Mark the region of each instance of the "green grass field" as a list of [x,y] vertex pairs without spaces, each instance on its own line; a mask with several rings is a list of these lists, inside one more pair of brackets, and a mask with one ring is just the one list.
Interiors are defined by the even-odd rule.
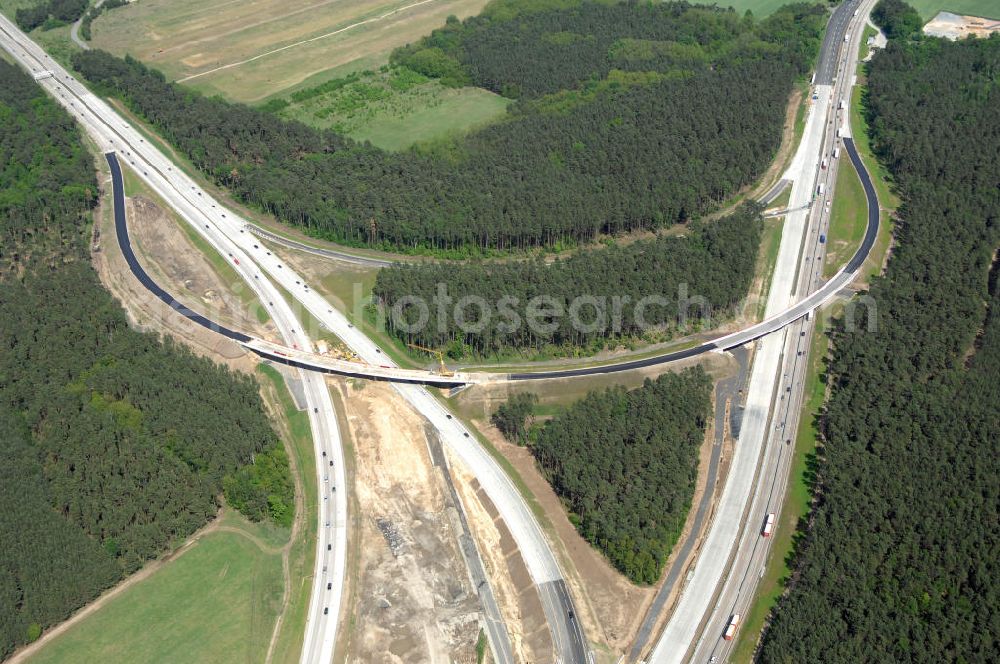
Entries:
[[1000,19],[1000,4],[995,0],[907,0],[908,4],[917,9],[925,21],[929,20],[940,11],[946,11],[957,14],[978,16],[989,18]]
[[[731,7],[741,14],[748,10],[752,12],[756,18],[763,17],[769,15],[779,8],[787,4],[791,4],[791,0],[719,0],[715,3],[722,7]],[[706,0],[702,4],[712,4]]]
[[278,112],[280,116],[323,128],[330,128],[359,140],[367,140],[379,147],[392,150],[403,149],[417,142],[433,140],[487,123],[503,115],[510,101],[502,97],[478,88],[451,89],[407,69],[395,68],[359,73],[337,89],[300,99],[311,91],[301,91],[288,100],[292,104]]
[[30,661],[34,664],[90,662],[123,663],[200,662],[204,663],[263,662],[282,597],[282,575],[280,554],[266,552],[245,536],[230,532],[210,532],[174,560],[114,598],[106,605],[45,646]]
[[[760,291],[760,300],[757,306],[757,317],[762,319],[766,308],[767,298],[780,246],[781,238],[783,232],[784,218],[773,218],[765,220],[758,257],[756,273],[762,281]],[[790,186],[785,190],[790,192]]]
[[[958,14],[963,14],[1000,19],[1000,5],[994,0],[907,0],[908,3],[918,10],[925,21],[930,19],[939,11],[947,11]],[[749,9],[757,17],[767,16],[783,5],[790,4],[789,0],[718,0],[717,5],[725,7],[732,7],[741,13]]]
[[199,0],[143,0],[106,13],[92,23],[93,45],[120,55],[127,53],[164,72],[170,80],[183,80],[192,87],[233,100],[254,103],[309,82],[312,86],[351,70],[378,67],[386,62],[392,49],[414,41],[443,25],[450,14],[462,18],[479,13],[487,0],[353,0],[349,2],[314,2],[310,0],[232,0],[207,5]]
[[[291,530],[266,523],[251,523],[233,510],[225,510],[216,530],[210,530],[177,557],[115,597],[104,606],[47,645],[29,660],[32,664],[95,662],[132,664],[170,662],[264,662],[274,626],[281,609],[283,585],[281,548],[287,545]],[[307,416],[296,408],[279,372],[262,364],[260,372],[266,400],[278,410],[281,435],[289,440],[292,460],[303,480],[305,505],[304,526],[289,549],[290,596],[288,605],[271,659],[276,664],[298,663],[308,606],[316,527],[316,484],[313,449]]]

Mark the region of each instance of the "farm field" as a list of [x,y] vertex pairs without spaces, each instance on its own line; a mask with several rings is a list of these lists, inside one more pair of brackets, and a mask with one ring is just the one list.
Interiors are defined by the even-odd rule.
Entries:
[[54,639],[29,660],[33,664],[128,661],[134,663],[171,661],[206,662],[263,662],[282,598],[282,567],[275,528],[268,532],[236,515],[224,519],[221,529],[211,527],[167,564],[112,598],[95,612]]
[[484,89],[470,87],[458,89],[449,88],[408,69],[397,68],[383,69],[376,72],[366,72],[350,77],[350,82],[333,90],[317,94],[323,87],[301,91],[290,98],[291,104],[280,111],[279,115],[321,128],[330,128],[359,140],[366,140],[383,149],[396,150],[405,148],[416,142],[429,140],[484,124],[504,114],[510,101]]
[[479,13],[487,0],[244,0],[208,5],[196,0],[142,0],[103,15],[93,23],[93,45],[119,55],[127,53],[160,70],[171,80],[182,81],[209,94],[219,94],[232,100],[253,103],[294,88],[312,86],[353,71],[376,68],[387,61],[391,50],[428,34],[451,14],[462,18]]
[[1000,19],[1000,5],[994,0],[907,0],[908,4],[918,10],[925,22],[929,20],[940,11],[945,11],[957,14],[983,17],[996,19]]

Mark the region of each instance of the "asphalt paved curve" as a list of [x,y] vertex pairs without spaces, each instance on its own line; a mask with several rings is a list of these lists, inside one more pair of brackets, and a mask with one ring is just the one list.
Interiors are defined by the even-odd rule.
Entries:
[[868,256],[877,238],[880,221],[880,210],[877,195],[869,173],[859,155],[856,149],[853,139],[849,137],[845,137],[842,142],[861,181],[868,203],[868,217],[866,233],[860,246],[845,267],[845,272],[854,273],[859,270]]
[[554,371],[510,374],[508,378],[513,381],[518,381],[561,378],[613,373],[678,361],[713,351],[727,350],[740,346],[777,330],[805,315],[833,296],[851,281],[868,256],[878,235],[880,219],[877,197],[870,176],[856,150],[853,139],[845,137],[843,141],[845,149],[849,155],[853,166],[860,178],[868,201],[868,219],[865,236],[855,253],[842,270],[827,282],[823,287],[781,314],[737,333],[687,349],[642,359],[608,365]]
[[[138,176],[145,181],[220,251],[240,260],[242,276],[267,304],[287,344],[303,348],[311,343],[282,296],[258,270],[258,266],[295,296],[329,329],[349,343],[367,363],[392,363],[373,342],[355,329],[331,305],[311,291],[302,292],[301,277],[256,250],[245,223],[172,167],[171,163],[107,105],[84,88],[5,17],[0,14],[0,45],[32,73],[49,73],[39,83],[74,115],[105,151],[129,154]],[[427,391],[412,385],[396,385],[395,389],[437,428],[450,448],[475,475],[509,527],[534,581],[542,585],[562,578],[560,567],[531,511],[499,465]],[[302,662],[327,662],[331,659],[338,623],[347,521],[345,500],[328,500],[337,507],[324,528],[321,516],[317,549],[314,591],[311,598]],[[329,393],[314,371],[304,374],[305,384],[316,383],[306,393],[317,451],[332,451],[331,485],[344,486],[341,446]],[[580,634],[579,625],[572,626],[573,600],[565,593],[540,594],[547,622],[552,626],[553,640],[563,662],[583,662],[589,659],[586,641],[569,637]],[[326,543],[332,539],[333,553]],[[333,583],[320,583],[331,578]]]
[[250,341],[251,337],[243,333],[232,330],[215,322],[192,310],[180,302],[156,283],[140,264],[131,246],[127,227],[122,172],[115,153],[105,153],[111,171],[113,188],[115,228],[118,244],[131,271],[143,286],[175,311],[197,324],[235,341],[243,343]]

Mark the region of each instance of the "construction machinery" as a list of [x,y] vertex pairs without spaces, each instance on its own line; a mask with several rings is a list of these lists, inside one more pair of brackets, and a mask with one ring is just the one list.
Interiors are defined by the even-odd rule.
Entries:
[[438,350],[425,347],[412,343],[408,343],[407,346],[411,348],[429,353],[436,356],[439,362],[439,369],[438,373],[443,376],[451,376],[455,374],[448,369],[444,361],[442,352]]

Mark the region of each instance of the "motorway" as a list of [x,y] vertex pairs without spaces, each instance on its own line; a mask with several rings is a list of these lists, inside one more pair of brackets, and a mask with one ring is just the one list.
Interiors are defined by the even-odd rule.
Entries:
[[[346,497],[343,491],[338,494],[335,488],[346,484],[339,432],[332,403],[324,381],[313,372],[303,372],[302,380],[317,459],[328,460],[328,465],[316,463],[317,483],[323,493],[320,503],[316,563],[314,573],[315,585],[321,589],[311,597],[309,612],[311,630],[307,632],[303,652],[311,653],[309,661],[330,661],[336,640],[337,614],[329,615],[330,607],[340,607],[346,547]],[[114,151],[105,154],[111,172],[116,234],[121,251],[134,275],[160,299],[183,316],[236,341],[250,340],[244,335],[220,326],[184,306],[154,283],[137,260],[128,237],[125,210],[124,187],[120,164]],[[296,339],[294,317],[290,310],[274,320],[283,334]]]
[[[727,660],[733,642],[721,638],[733,614],[746,615],[768,558],[770,539],[761,538],[762,521],[768,513],[778,513],[784,497],[802,398],[810,335],[815,321],[811,315],[788,319],[785,326],[760,340],[753,364],[743,422],[718,508],[691,576],[668,623],[647,661],[657,664]],[[793,181],[783,235],[764,317],[780,319],[800,303],[827,289],[832,295],[848,284],[864,262],[878,229],[878,204],[870,181],[850,139],[843,139],[843,146],[862,177],[869,200],[869,227],[861,249],[835,277],[820,288],[829,210],[827,206],[839,161],[832,158],[832,150],[846,133],[847,111],[837,111],[840,99],[849,99],[860,36],[873,0],[843,3],[831,18],[814,89],[815,97],[802,142],[786,177]],[[729,340],[717,340],[721,347],[740,339],[739,333]],[[819,163],[826,157],[831,167],[825,170]],[[821,182],[826,193],[817,194]],[[812,198],[814,205],[802,209]]]
[[740,395],[747,380],[749,357],[749,348],[743,347],[733,350],[739,369],[735,375],[718,381],[715,386],[714,409],[714,440],[710,455],[706,486],[698,503],[688,536],[674,558],[634,638],[629,653],[629,661],[638,661],[646,648],[655,626],[660,619],[668,600],[673,594],[682,573],[687,567],[705,521],[708,517],[718,478],[726,430],[726,412],[730,413],[729,429],[733,437],[738,436],[742,405]]
[[[131,164],[137,176],[210,242],[214,249],[231,260],[236,271],[249,284],[275,322],[287,347],[294,349],[311,348],[311,342],[278,288],[277,283],[367,364],[393,369],[395,365],[376,344],[352,326],[345,317],[246,231],[246,221],[223,206],[178,169],[107,104],[88,91],[8,20],[0,15],[0,44],[58,101],[65,106],[104,152],[115,152]],[[395,383],[394,388],[436,428],[443,443],[470,469],[504,520],[513,537],[539,593],[559,662],[587,662],[592,657],[557,561],[535,517],[499,464],[464,426],[421,386]],[[317,469],[323,494],[315,575],[302,662],[328,662],[332,656],[340,611],[346,544],[346,499],[335,487],[344,485],[343,454],[332,404],[321,373],[302,371],[317,458],[327,458],[334,465]],[[491,642],[495,656],[499,649]]]
[[[122,155],[146,183],[204,236],[221,255],[227,256],[266,306],[287,348],[308,355],[312,342],[271,280],[277,282],[370,366],[396,370],[394,363],[279,259],[254,242],[245,221],[213,200],[110,108],[73,79],[12,24],[0,16],[0,42],[39,82],[77,118],[102,149]],[[798,269],[811,218],[823,219],[823,208],[799,210],[810,200],[824,143],[825,113],[851,77],[842,75],[839,86],[822,85],[818,69],[817,101],[807,122],[806,132],[786,179],[793,182],[788,214],[764,321],[754,327],[678,353],[610,366],[508,376],[514,381],[620,371],[733,348],[765,335],[755,360],[744,426],[720,505],[691,582],[681,600],[682,605],[705,580],[699,578],[713,534],[728,527],[731,532],[721,539],[733,540],[745,510],[729,510],[728,506],[745,504],[764,440],[781,357],[793,381],[802,362],[788,363],[789,350],[795,351],[794,333],[811,321],[802,319],[805,314],[837,294],[852,278],[866,257],[877,230],[877,208],[862,247],[847,266],[820,288],[797,291],[811,294],[796,302],[792,288],[797,276],[818,286],[819,271]],[[474,473],[510,528],[539,591],[560,661],[581,662],[591,659],[557,562],[524,500],[494,460],[449,412],[421,386],[398,383],[395,388],[437,428],[444,442]],[[344,485],[343,455],[332,404],[321,374],[302,372],[318,458],[328,458],[332,466],[317,468],[321,488],[331,487],[322,504],[315,580],[302,661],[330,661],[336,635],[346,542],[346,500],[336,487]],[[659,659],[657,653],[678,652],[680,641],[669,640],[677,635],[673,618],[654,652],[654,661],[681,661],[695,637],[688,638],[678,656]],[[121,192],[119,171],[116,189],[116,224]],[[826,36],[824,53],[838,43]],[[705,611],[700,612],[692,631],[697,632]],[[831,32],[839,12],[850,11],[841,6],[831,21]],[[814,248],[817,267],[823,248]],[[857,154],[844,141],[853,161]],[[115,175],[117,161],[109,157]],[[784,407],[790,413],[791,397]],[[759,438],[756,445],[744,443]]]

